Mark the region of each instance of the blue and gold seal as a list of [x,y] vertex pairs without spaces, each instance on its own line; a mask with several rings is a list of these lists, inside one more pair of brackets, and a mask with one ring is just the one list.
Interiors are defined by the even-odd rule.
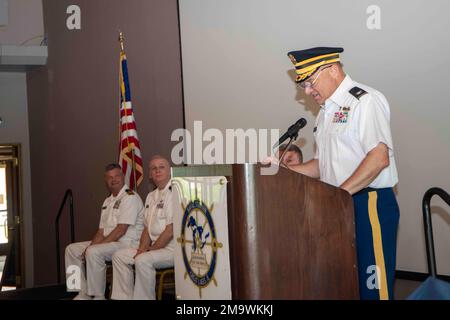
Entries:
[[201,299],[201,289],[207,287],[212,280],[217,287],[217,282],[214,275],[216,269],[218,248],[222,248],[223,244],[218,242],[216,231],[211,213],[213,210],[213,205],[209,208],[197,198],[196,200],[189,202],[185,208],[183,207],[184,212],[182,222],[180,236],[177,240],[181,245],[182,254],[183,260],[186,270],[184,277],[186,279],[188,275],[191,280],[199,289],[199,294]]

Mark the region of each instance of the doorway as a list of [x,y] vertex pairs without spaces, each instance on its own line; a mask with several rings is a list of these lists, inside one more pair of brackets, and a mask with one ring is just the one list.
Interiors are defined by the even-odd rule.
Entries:
[[22,206],[21,207],[20,158],[20,145],[16,144],[0,145],[0,271],[1,275],[0,280],[0,289],[21,287],[23,282],[22,275],[21,234],[20,230]]

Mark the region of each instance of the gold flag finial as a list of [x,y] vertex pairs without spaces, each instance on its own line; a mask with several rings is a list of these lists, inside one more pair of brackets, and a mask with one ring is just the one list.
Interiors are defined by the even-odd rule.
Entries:
[[122,51],[124,51],[124,36],[122,32],[120,30],[119,32],[119,39],[121,50]]

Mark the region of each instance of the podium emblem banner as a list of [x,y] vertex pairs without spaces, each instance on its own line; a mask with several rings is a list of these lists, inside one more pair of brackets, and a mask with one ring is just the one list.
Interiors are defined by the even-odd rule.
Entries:
[[176,211],[174,215],[174,236],[176,240],[175,251],[175,282],[177,299],[189,300],[202,299],[219,299],[223,300],[231,299],[231,285],[228,238],[228,227],[226,177],[178,177],[172,179],[172,190],[174,197]]

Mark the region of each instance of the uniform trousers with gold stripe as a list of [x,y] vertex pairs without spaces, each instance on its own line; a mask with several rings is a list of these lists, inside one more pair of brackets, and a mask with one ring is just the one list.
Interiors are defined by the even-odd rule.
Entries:
[[399,218],[399,208],[392,188],[375,189],[367,188],[353,195],[355,214],[356,240],[358,267],[360,298],[366,300],[384,300],[393,299],[393,286],[395,277],[396,259],[396,249],[397,233]]

